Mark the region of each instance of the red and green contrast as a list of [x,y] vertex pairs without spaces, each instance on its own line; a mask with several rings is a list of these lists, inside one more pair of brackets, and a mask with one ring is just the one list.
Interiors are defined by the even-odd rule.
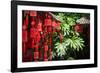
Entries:
[[66,60],[83,59],[89,59],[90,57],[90,23],[90,14],[86,13],[80,13],[62,12],[55,12],[37,11],[29,10],[25,10],[23,11],[22,12],[22,46],[22,61],[25,62],[29,62],[36,61],[34,62],[43,61],[47,61],[62,60]]
[[60,37],[60,41],[62,41],[63,37],[61,33],[58,31],[60,31],[59,27],[60,29],[61,22],[53,16],[53,14],[49,12],[45,12],[29,11],[23,11],[23,18],[22,33],[22,41],[23,47],[22,45],[23,53],[23,62],[30,61],[45,61],[52,60],[52,48],[53,50],[52,44],[53,44],[52,42],[53,38],[52,40],[53,35],[51,35],[55,32],[58,32]]

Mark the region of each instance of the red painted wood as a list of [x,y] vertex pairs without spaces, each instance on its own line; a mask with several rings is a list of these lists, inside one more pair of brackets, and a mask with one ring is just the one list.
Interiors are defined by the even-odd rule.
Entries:
[[24,21],[24,25],[28,26],[28,16],[27,14]]
[[40,32],[42,32],[42,23],[40,21],[37,26],[37,30]]
[[52,22],[52,20],[50,19],[45,19],[44,22],[45,26],[51,26]]
[[37,11],[30,11],[30,16],[37,16]]
[[33,38],[32,43],[32,48],[36,47],[35,46],[35,42]]
[[[25,57],[27,58],[23,59],[23,61],[32,61],[32,59],[36,62],[42,60],[46,61],[50,60],[51,62],[52,58],[52,49],[53,51],[52,44],[53,43],[52,40],[53,36],[51,35],[55,32],[58,32],[59,33],[60,41],[64,40],[63,39],[63,37],[61,33],[60,34],[60,30],[59,28],[61,24],[61,23],[52,17],[53,16],[48,13],[50,12],[42,12],[42,14],[38,13],[40,12],[34,11],[24,11],[24,17],[25,17],[23,21],[22,34],[23,50],[24,48],[23,52],[26,53],[28,52],[28,49],[32,49],[34,51],[30,52],[31,54],[31,55]],[[32,52],[33,54],[33,58],[32,56]],[[29,60],[26,60],[27,59]]]
[[47,52],[48,50],[48,45],[44,45],[44,52]]
[[22,32],[22,42],[27,42],[28,40],[27,36],[27,32],[28,31],[24,30]]
[[38,52],[34,52],[34,59],[38,59],[39,57],[39,52],[37,51]]
[[33,28],[36,24],[36,19],[33,17],[32,17],[31,21],[31,25]]

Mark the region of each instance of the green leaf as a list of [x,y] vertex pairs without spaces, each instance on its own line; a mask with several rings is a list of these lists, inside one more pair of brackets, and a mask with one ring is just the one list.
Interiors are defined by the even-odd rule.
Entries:
[[58,56],[62,57],[63,56],[66,54],[66,50],[67,50],[65,43],[56,43],[55,46],[56,51]]
[[68,57],[67,60],[74,60],[74,58],[72,57]]

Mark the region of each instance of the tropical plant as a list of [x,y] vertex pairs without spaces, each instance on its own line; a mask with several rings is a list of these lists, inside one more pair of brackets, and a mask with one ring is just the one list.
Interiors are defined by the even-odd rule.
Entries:
[[[59,41],[59,37],[56,36],[58,36],[57,34],[54,36],[54,41],[53,39],[55,46],[54,44],[53,54],[53,58],[58,57],[66,59],[71,59],[69,58],[73,59],[76,57],[74,57],[69,53],[74,52],[74,54],[76,50],[77,51],[83,50],[84,45],[84,41],[82,37],[81,38],[81,33],[80,33],[77,31],[75,31],[74,27],[76,24],[76,20],[82,17],[83,14],[73,13],[54,13],[58,19],[59,17],[62,23],[60,27],[61,33],[63,34],[63,38],[62,42]],[[55,37],[56,37],[57,37],[56,40]]]

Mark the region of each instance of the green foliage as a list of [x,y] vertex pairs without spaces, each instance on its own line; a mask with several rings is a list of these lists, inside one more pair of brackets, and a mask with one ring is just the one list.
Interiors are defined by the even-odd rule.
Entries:
[[66,48],[65,44],[66,45],[65,43],[61,43],[57,42],[55,45],[56,53],[57,51],[57,56],[60,56],[61,57],[65,55],[66,53],[67,48]]
[[[84,44],[84,40],[82,39],[80,34],[74,30],[73,26],[76,25],[76,20],[80,18],[80,16],[81,18],[83,14],[75,13],[53,13],[62,21],[61,28],[60,28],[63,33],[64,37],[62,44],[59,40],[58,42],[58,37],[57,39],[53,39],[55,40],[54,43],[55,44],[54,47],[53,54],[53,58],[58,57],[62,57],[66,58],[67,56],[67,59],[71,59],[69,58],[73,59],[75,58],[71,57],[72,56],[68,54],[72,51],[70,51],[68,50],[77,51],[83,50],[83,48],[85,45]],[[56,36],[57,38],[57,35]]]
[[[57,56],[63,57],[64,55],[66,55],[66,51],[68,51],[68,49],[73,49],[73,50],[76,50],[76,51],[83,50],[84,44],[83,44],[84,42],[83,39],[79,37],[75,37],[74,35],[72,38],[67,38],[62,43],[58,42],[55,44],[55,48],[54,49],[56,50]],[[54,55],[53,56],[54,57]],[[54,53],[55,54],[55,53]],[[56,55],[55,56],[56,56]]]
[[69,44],[67,45],[71,47],[69,48],[71,48],[78,51],[81,50],[83,50],[84,44],[82,43],[84,43],[83,39],[79,37],[74,36],[71,38],[67,38],[64,42],[65,44]]
[[74,60],[74,58],[72,57],[68,57],[67,60]]

